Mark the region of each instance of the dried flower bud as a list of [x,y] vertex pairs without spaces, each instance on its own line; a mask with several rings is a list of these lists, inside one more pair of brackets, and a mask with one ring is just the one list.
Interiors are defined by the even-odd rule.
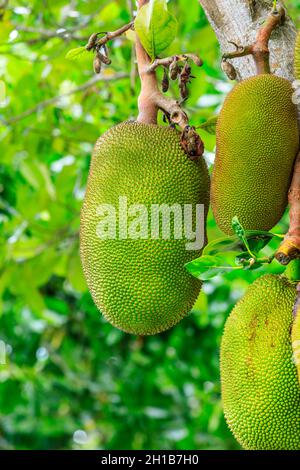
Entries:
[[176,80],[180,72],[180,68],[176,59],[174,59],[170,65],[169,70],[169,72],[171,80]]
[[109,65],[111,64],[111,61],[108,56],[103,54],[99,51],[97,53],[99,58],[104,64]]
[[94,72],[97,74],[99,74],[101,71],[102,62],[100,58],[98,53],[96,53],[94,59],[93,64]]
[[186,126],[182,133],[181,138],[181,144],[184,150],[187,154],[191,160],[196,160],[203,155],[204,151],[204,145],[200,137],[197,133],[194,127],[187,125],[189,126]]
[[93,33],[90,37],[86,46],[86,50],[89,51],[95,48],[96,46],[97,41],[98,37],[98,33]]
[[237,74],[235,69],[233,65],[230,63],[226,61],[228,60],[223,59],[221,63],[221,67],[223,71],[227,76],[230,80],[234,80],[237,78]]
[[169,87],[169,81],[168,72],[166,68],[164,68],[164,72],[162,82],[162,92],[165,93],[168,91]]

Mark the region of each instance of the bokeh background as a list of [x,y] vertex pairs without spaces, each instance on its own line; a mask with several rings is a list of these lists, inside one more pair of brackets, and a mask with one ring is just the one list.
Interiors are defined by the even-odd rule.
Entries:
[[[82,275],[78,246],[79,214],[84,194],[92,148],[98,136],[113,125],[136,115],[139,84],[135,71],[132,43],[127,38],[110,43],[112,65],[105,68],[98,78],[92,72],[92,55],[76,62],[65,59],[67,51],[84,44],[91,33],[116,29],[131,19],[132,1],[78,0],[44,0],[18,1],[10,0],[5,11],[0,11],[0,79],[6,83],[6,97],[2,91],[0,103],[0,339],[6,343],[6,364],[0,365],[0,449],[239,449],[224,422],[220,397],[219,346],[224,323],[232,307],[248,286],[262,271],[228,274],[205,283],[201,294],[191,314],[176,327],[164,334],[142,339],[122,333],[108,324],[95,308]],[[197,1],[171,0],[168,5],[179,21],[179,35],[172,47],[173,52],[199,52],[206,63],[201,70],[196,70],[187,107],[193,125],[198,125],[217,112],[231,84],[220,70],[220,52],[214,33]],[[215,136],[201,133],[206,145],[206,158],[210,165],[213,160]],[[300,8],[298,0],[286,1],[290,13],[299,26]],[[210,241],[220,235],[210,214],[208,227]],[[286,216],[277,229],[283,234],[288,224]],[[178,96],[177,86],[172,86],[171,94]],[[268,269],[279,272],[275,264]]]

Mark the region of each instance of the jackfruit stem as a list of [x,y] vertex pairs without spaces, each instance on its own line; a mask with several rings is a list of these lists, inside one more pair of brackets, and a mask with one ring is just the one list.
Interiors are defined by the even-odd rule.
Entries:
[[[190,126],[188,117],[178,101],[167,97],[159,90],[156,74],[156,68],[161,65],[162,59],[157,59],[152,63],[149,56],[143,47],[138,37],[136,37],[136,55],[141,85],[141,89],[138,101],[139,115],[136,121],[147,124],[157,124],[157,118],[159,110],[163,111],[171,124],[176,124],[183,130],[182,135],[181,144],[187,154],[193,159],[202,155],[204,150],[203,143],[195,128]],[[185,57],[190,59],[200,66],[202,62],[200,58],[194,54],[186,54]],[[138,0],[138,7],[140,8],[150,0]],[[164,61],[171,61],[171,57]]]
[[271,73],[269,57],[270,59],[269,43],[271,35],[274,30],[278,25],[282,24],[285,18],[285,9],[281,6],[279,9],[273,8],[262,27],[258,31],[255,43],[254,44],[243,47],[235,45],[236,51],[224,54],[223,57],[224,60],[244,57],[248,55],[252,55],[256,65],[257,75],[262,74]]
[[[138,100],[139,115],[136,121],[148,124],[157,124],[157,119],[158,111],[161,110],[167,114],[170,118],[171,122],[178,125],[183,130],[189,123],[188,117],[176,100],[168,98],[161,93],[159,89],[155,70],[157,65],[154,68],[149,56],[143,47],[138,37],[136,38],[136,52],[138,68],[141,84],[141,91]],[[143,0],[139,1],[139,5],[147,3],[147,1]]]
[[290,207],[290,215],[289,213],[290,221],[289,230],[284,240],[276,254],[276,259],[283,265],[287,265],[292,260],[300,258],[300,150],[295,160],[294,171],[292,181],[288,195],[288,200]]

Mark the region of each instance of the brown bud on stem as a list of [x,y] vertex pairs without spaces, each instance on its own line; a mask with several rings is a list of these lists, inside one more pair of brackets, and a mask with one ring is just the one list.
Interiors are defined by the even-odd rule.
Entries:
[[167,68],[164,68],[164,72],[162,82],[162,92],[165,93],[168,91],[169,87],[169,81],[168,72]]
[[96,52],[93,63],[94,72],[97,74],[99,74],[101,72],[102,62],[100,58],[98,53]]
[[89,51],[95,48],[96,46],[97,41],[98,37],[98,33],[93,33],[90,37],[86,46],[86,50]]
[[181,136],[181,144],[183,148],[191,160],[196,160],[203,155],[204,151],[204,145],[200,137],[197,133],[195,127],[187,125],[184,129]]
[[99,51],[97,51],[97,54],[99,58],[101,61],[102,62],[106,65],[110,65],[111,63],[111,61],[108,56],[103,54]]
[[180,65],[179,67],[176,57],[170,65],[169,70],[171,80],[176,80],[180,72]]
[[228,60],[224,59],[223,59],[221,63],[221,67],[223,71],[227,76],[230,80],[236,80],[237,76],[237,74],[236,70],[232,64],[226,61]]

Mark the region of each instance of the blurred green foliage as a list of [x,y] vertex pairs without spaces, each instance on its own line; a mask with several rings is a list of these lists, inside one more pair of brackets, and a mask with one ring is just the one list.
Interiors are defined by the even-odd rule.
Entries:
[[[0,22],[0,77],[6,84],[6,98],[0,101],[0,134],[1,150],[0,181],[0,301],[0,339],[7,344],[7,363],[0,366],[0,449],[233,449],[238,448],[224,421],[221,404],[218,360],[220,340],[225,319],[237,299],[260,272],[232,273],[206,283],[192,314],[170,331],[158,336],[141,339],[122,333],[105,322],[93,304],[82,275],[78,245],[79,217],[93,145],[100,134],[118,122],[136,116],[139,84],[133,70],[132,45],[128,39],[117,40],[110,45],[112,65],[106,68],[98,82],[93,80],[92,55],[79,62],[65,60],[66,51],[84,44],[91,32],[117,29],[131,18],[131,1],[79,0],[33,0],[29,2],[11,0]],[[218,43],[197,1],[171,1],[170,9],[179,21],[179,34],[172,46],[172,51],[199,52],[205,61],[204,68],[193,71],[197,77],[193,82],[187,108],[194,125],[198,125],[217,112],[231,85],[220,70]],[[207,160],[212,163],[215,137],[201,131],[207,150]],[[286,2],[296,21],[300,15],[300,8],[296,0]],[[209,220],[209,236],[211,240],[220,235],[211,216]],[[286,230],[286,217],[279,228],[282,233]],[[174,86],[171,93],[176,97],[177,91]],[[276,264],[269,269],[279,270]]]

